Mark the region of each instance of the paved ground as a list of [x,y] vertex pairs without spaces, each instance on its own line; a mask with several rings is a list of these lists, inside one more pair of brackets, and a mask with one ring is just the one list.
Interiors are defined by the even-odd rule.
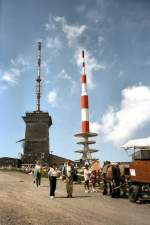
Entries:
[[32,176],[16,172],[4,172],[0,171],[0,225],[88,225],[149,225],[150,215],[150,204],[134,204],[129,202],[128,199],[112,199],[108,196],[104,196],[100,193],[84,193],[83,187],[79,185],[74,185],[74,198],[70,199],[66,199],[65,184],[61,181],[59,181],[57,187],[56,198],[52,199],[48,198],[49,190],[49,186],[48,179],[43,178],[42,185],[38,190],[34,186]]

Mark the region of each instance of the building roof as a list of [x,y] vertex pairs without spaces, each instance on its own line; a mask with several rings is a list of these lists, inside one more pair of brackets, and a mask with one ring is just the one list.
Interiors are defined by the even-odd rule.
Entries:
[[53,164],[53,163],[60,164],[65,164],[63,163],[69,160],[72,162],[74,161],[66,158],[65,158],[52,154],[50,154],[50,163]]
[[135,149],[133,148],[137,149],[135,148],[142,149],[150,149],[150,137],[146,137],[148,138],[134,139],[130,140],[123,145],[122,148],[124,148],[126,150],[131,148]]

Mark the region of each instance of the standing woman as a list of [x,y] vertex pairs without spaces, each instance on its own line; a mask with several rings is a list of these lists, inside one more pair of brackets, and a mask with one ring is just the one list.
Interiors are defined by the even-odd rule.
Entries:
[[51,167],[48,173],[49,180],[50,182],[50,197],[53,198],[55,197],[56,184],[58,173],[57,169],[57,165],[55,162]]
[[34,170],[35,184],[37,188],[40,187],[41,181],[41,167],[39,159],[36,163]]

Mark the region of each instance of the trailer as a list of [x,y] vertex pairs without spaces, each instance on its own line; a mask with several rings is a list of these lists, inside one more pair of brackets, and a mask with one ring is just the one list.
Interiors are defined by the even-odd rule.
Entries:
[[150,160],[134,160],[130,165],[130,171],[129,188],[129,199],[131,202],[135,202],[140,199],[140,200],[150,198]]
[[150,199],[150,138],[145,138],[147,139],[138,139],[132,140],[128,142],[124,145],[122,147],[126,150],[132,150],[132,161],[130,164],[129,168],[130,174],[128,182],[128,193],[129,199],[131,202],[135,202],[139,200],[141,201],[145,199]]

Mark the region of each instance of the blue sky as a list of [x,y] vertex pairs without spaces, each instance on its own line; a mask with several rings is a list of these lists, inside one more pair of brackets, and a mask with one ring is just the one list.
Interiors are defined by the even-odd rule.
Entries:
[[43,111],[48,111],[52,117],[53,124],[50,130],[50,147],[54,154],[73,159],[78,159],[79,155],[74,153],[78,148],[74,134],[80,132],[80,98],[81,88],[80,84],[81,64],[81,50],[84,49],[86,54],[86,68],[88,79],[88,85],[90,121],[90,127],[91,131],[98,132],[95,148],[100,150],[94,156],[99,158],[102,163],[104,160],[121,161],[126,161],[130,160],[129,156],[119,147],[130,139],[148,137],[150,132],[150,80],[149,76],[150,70],[150,16],[149,11],[150,5],[150,1],[146,0],[108,0],[79,0],[74,1],[66,0],[57,0],[53,1],[45,0],[0,0],[0,103],[1,107],[0,116],[0,157],[5,156],[17,157],[21,149],[21,144],[16,144],[17,140],[24,138],[25,125],[21,117],[28,111],[35,111],[35,86],[36,44],[37,40],[42,39],[42,92],[41,107]]

